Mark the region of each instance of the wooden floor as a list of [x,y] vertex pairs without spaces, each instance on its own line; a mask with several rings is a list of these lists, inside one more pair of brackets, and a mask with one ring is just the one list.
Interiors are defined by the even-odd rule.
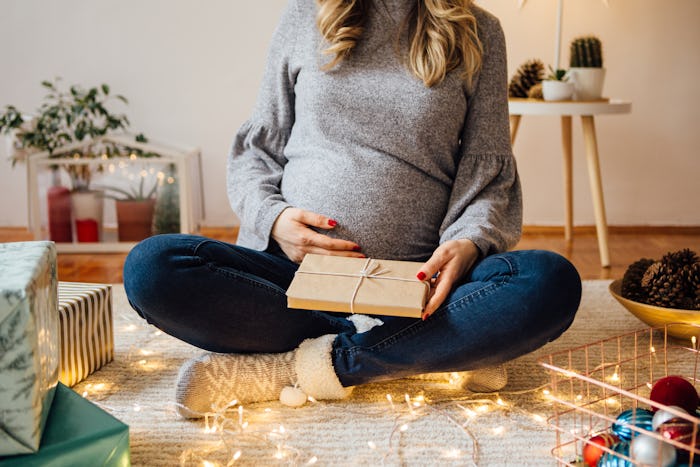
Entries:
[[[611,268],[601,268],[595,233],[594,229],[585,227],[575,229],[573,243],[567,244],[564,240],[562,230],[558,228],[526,228],[522,239],[515,249],[545,249],[557,252],[568,258],[575,265],[583,279],[612,279],[621,277],[629,264],[643,257],[659,258],[668,251],[690,248],[700,253],[700,228],[650,228],[640,227],[610,228]],[[126,254],[59,254],[58,267],[59,280],[68,281],[107,283],[122,283],[122,269]],[[208,228],[202,230],[202,235],[234,243],[237,233],[237,228]],[[24,229],[12,228],[0,228],[0,242],[32,240],[30,233]]]

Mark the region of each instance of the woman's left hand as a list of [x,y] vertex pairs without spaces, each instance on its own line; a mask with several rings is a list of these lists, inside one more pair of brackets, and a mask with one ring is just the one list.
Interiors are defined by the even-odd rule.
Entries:
[[436,249],[431,257],[421,268],[417,274],[419,280],[430,278],[439,273],[435,279],[431,279],[431,287],[428,301],[423,311],[422,320],[427,319],[444,301],[456,281],[460,280],[469,270],[479,257],[479,250],[471,240],[465,239],[447,241]]

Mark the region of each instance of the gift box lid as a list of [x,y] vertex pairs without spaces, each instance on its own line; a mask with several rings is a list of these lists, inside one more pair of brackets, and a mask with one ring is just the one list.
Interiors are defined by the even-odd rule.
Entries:
[[129,437],[128,426],[59,382],[41,442],[41,446],[38,453],[0,458],[0,467],[31,467],[35,466],[50,467],[62,467],[66,466],[77,467],[107,466],[122,467],[130,465]]

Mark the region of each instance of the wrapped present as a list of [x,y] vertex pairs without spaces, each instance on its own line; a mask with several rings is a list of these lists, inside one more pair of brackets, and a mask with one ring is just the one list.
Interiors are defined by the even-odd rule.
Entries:
[[33,452],[37,450],[53,396],[58,376],[58,337],[56,259],[55,245],[51,242],[20,242],[0,244],[0,456]]
[[68,386],[73,386],[113,359],[114,347],[111,286],[103,284],[60,282],[58,286],[59,310],[60,363],[59,381]]
[[126,467],[130,465],[129,427],[59,382],[46,425],[40,450],[33,454],[0,458],[0,467],[68,466],[75,467],[90,467],[94,466],[113,467]]
[[428,282],[417,280],[416,275],[423,263],[414,262],[356,258],[307,254],[299,267],[287,292],[288,307],[324,311],[387,315],[420,318],[430,288]]

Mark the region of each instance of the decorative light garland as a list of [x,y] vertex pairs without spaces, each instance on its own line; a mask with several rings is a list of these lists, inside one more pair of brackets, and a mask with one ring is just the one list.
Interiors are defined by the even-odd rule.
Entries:
[[[399,395],[386,394],[384,406],[343,411],[347,414],[383,416],[394,421],[387,433],[386,446],[382,452],[376,438],[365,442],[373,459],[381,459],[382,465],[390,462],[393,456],[436,449],[433,445],[412,443],[408,446],[401,446],[401,439],[411,433],[419,433],[416,423],[427,417],[437,415],[455,427],[463,436],[464,442],[454,447],[441,448],[439,456],[451,461],[461,460],[473,465],[479,465],[479,434],[473,429],[482,425],[478,418],[500,411],[505,414],[517,413],[526,416],[529,423],[547,425],[543,415],[522,409],[504,399],[508,395],[532,395],[543,409],[552,402],[549,392],[543,385],[529,390],[486,394],[471,393],[439,399],[426,397],[426,387],[414,396],[406,392]],[[246,459],[246,446],[253,446],[258,460],[261,448],[269,450],[271,459],[294,465],[312,465],[322,460],[317,453],[307,452],[292,445],[292,433],[280,422],[270,429],[270,415],[274,414],[279,402],[272,402],[268,405],[259,403],[250,408],[234,400],[225,406],[203,414],[201,433],[212,440],[183,451],[179,459],[181,466],[231,466]],[[129,348],[124,360],[137,372],[162,370],[166,366],[161,359],[162,355],[151,346],[161,339],[171,339],[159,330],[153,330]],[[124,408],[110,407],[102,402],[121,386],[130,375],[124,374],[118,381],[98,382],[99,373],[90,376],[90,382],[82,382],[82,395],[109,411],[118,415]],[[165,411],[175,417],[175,404],[152,406],[133,402],[129,410],[146,415]],[[511,426],[499,425],[480,429],[488,436],[501,437],[518,429],[517,421],[510,418]],[[455,373],[448,383],[425,382],[433,388],[458,389],[461,381]],[[320,403],[309,396],[310,408],[300,410],[333,410],[332,404]],[[121,327],[121,331],[131,333],[143,330],[143,324],[131,322]]]

